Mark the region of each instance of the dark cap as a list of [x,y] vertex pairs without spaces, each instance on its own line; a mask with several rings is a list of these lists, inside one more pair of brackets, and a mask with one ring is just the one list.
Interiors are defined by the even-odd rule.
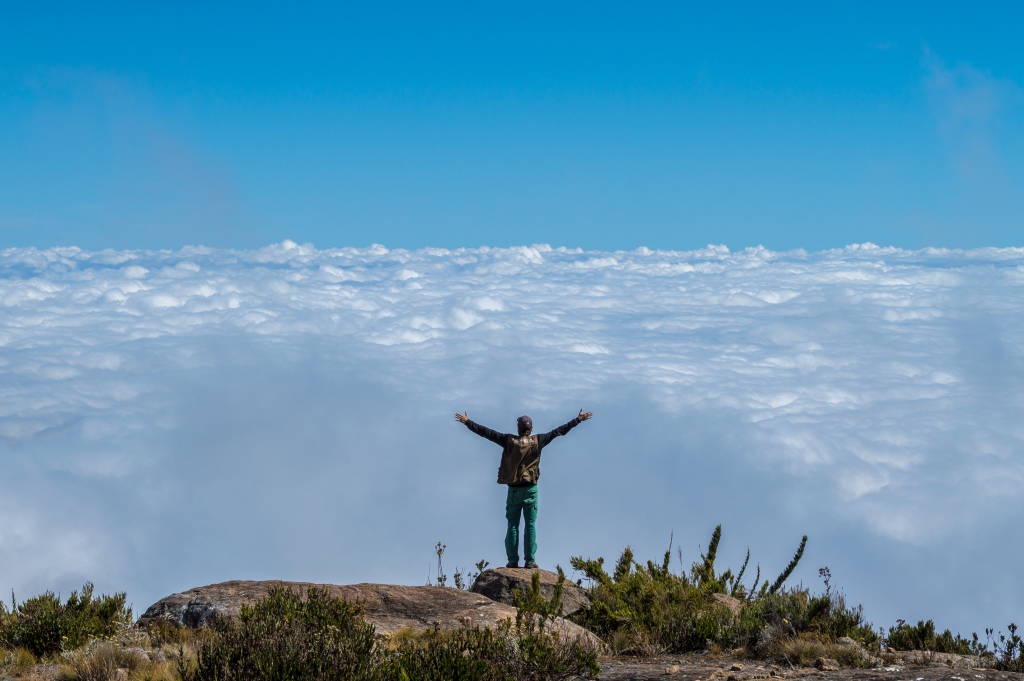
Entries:
[[524,415],[517,418],[517,424],[519,432],[522,433],[532,430],[532,419],[528,416]]

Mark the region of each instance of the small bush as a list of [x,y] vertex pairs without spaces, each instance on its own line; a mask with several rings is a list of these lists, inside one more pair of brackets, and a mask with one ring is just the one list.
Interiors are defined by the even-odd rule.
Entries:
[[[877,636],[865,621],[861,608],[849,608],[841,595],[829,593],[814,597],[805,589],[787,589],[783,587],[802,557],[807,540],[804,536],[792,559],[774,581],[761,581],[760,567],[749,587],[743,581],[749,562],[749,552],[739,572],[716,572],[715,564],[722,526],[714,529],[707,552],[686,572],[673,573],[670,568],[671,543],[660,564],[650,561],[640,564],[627,546],[609,575],[602,560],[571,559],[573,567],[588,576],[591,604],[569,617],[602,637],[615,652],[657,650],[676,652],[742,648],[750,653],[768,656],[778,654],[780,641],[793,639],[800,634],[812,634],[815,641],[831,641],[846,635],[865,645],[877,644]],[[740,606],[738,614],[722,603],[730,597]]]
[[500,671],[495,668],[499,656],[494,653],[501,644],[491,629],[466,629],[450,633],[435,631],[416,633],[407,632],[403,635],[390,639],[388,647],[379,649],[377,655],[377,674],[379,678],[400,679],[422,681],[445,681],[449,679],[498,679]]
[[[1003,671],[1024,672],[1024,641],[1017,633],[1017,626],[1012,623],[1008,626],[1009,636],[1000,634],[994,646],[994,653],[997,668]],[[990,636],[991,630],[987,630]]]
[[10,648],[24,647],[38,657],[78,648],[94,638],[110,638],[130,625],[133,619],[131,608],[126,606],[126,593],[118,593],[112,596],[103,595],[98,598],[93,598],[93,585],[86,582],[81,592],[73,591],[65,603],[61,603],[59,596],[48,592],[30,599],[19,605],[15,605],[10,613],[4,612],[0,621],[0,644]]
[[652,645],[678,652],[705,649],[709,641],[722,642],[737,638],[730,630],[735,626],[730,610],[713,599],[713,595],[723,591],[722,579],[700,567],[695,569],[696,583],[685,575],[672,574],[668,568],[670,552],[666,552],[665,560],[658,566],[649,560],[645,566],[635,561],[632,551],[626,548],[610,574],[605,571],[603,557],[596,560],[572,559],[572,566],[586,575],[593,582],[589,590],[591,603],[570,616],[571,620],[589,629],[608,642],[615,649],[632,648],[640,649]]
[[[561,601],[564,588],[565,576],[560,566],[557,566],[558,577],[550,602],[543,597],[540,585],[540,576],[537,571],[532,574],[530,587],[525,594],[514,589],[513,594],[517,614],[512,642],[514,654],[508,665],[514,672],[513,679],[549,679],[553,680],[596,675],[601,670],[596,661],[596,651],[586,650],[579,642],[563,640],[558,633],[546,631],[554,619],[562,615]],[[505,639],[510,638],[506,632]]]
[[803,633],[795,636],[766,637],[758,652],[762,657],[790,665],[811,666],[820,658],[834,659],[845,667],[855,667],[868,665],[870,660],[861,650],[854,646],[837,644],[831,637],[815,633]]
[[462,629],[449,632],[432,631],[416,636],[403,636],[387,650],[380,650],[378,671],[379,679],[411,681],[549,681],[595,676],[600,670],[595,653],[557,635],[536,630],[531,632],[505,621],[495,629]]
[[266,598],[250,606],[243,607],[238,622],[221,618],[213,622],[214,636],[199,647],[194,667],[183,659],[179,671],[184,681],[273,681],[279,679],[348,679],[354,681],[373,678],[374,629],[363,620],[361,606],[331,597],[325,588],[310,587],[303,597],[289,588],[278,587],[272,589]]
[[878,647],[878,637],[871,625],[864,620],[862,606],[852,608],[846,605],[845,597],[840,594],[812,595],[807,589],[795,588],[761,598],[749,605],[754,620],[763,622],[765,626],[774,626],[787,632],[792,636],[803,633],[813,634],[824,640],[834,641],[843,637],[848,637],[867,647]]
[[916,650],[967,655],[976,653],[971,641],[963,638],[959,635],[954,636],[948,629],[937,635],[933,620],[921,621],[915,626],[906,624],[902,619],[895,627],[890,627],[886,641],[889,648],[898,651],[911,651]]

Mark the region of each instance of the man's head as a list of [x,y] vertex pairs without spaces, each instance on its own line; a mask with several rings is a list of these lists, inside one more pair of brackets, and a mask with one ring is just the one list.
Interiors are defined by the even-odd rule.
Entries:
[[521,436],[525,436],[530,434],[532,430],[532,420],[529,416],[523,415],[517,419],[518,434]]

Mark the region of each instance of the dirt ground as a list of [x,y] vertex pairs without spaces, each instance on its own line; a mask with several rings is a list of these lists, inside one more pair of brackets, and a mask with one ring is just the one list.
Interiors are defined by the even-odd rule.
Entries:
[[[959,656],[944,656],[953,659],[871,668],[842,668],[836,671],[822,671],[812,668],[793,668],[754,661],[694,654],[643,658],[627,657],[609,657],[600,660],[602,671],[596,678],[600,681],[773,681],[784,679],[795,681],[1024,681],[1024,674],[1005,672],[983,668],[967,668],[963,666],[967,659]],[[0,681],[55,681],[59,668],[54,664],[40,664],[20,677],[12,677],[0,672]],[[740,665],[742,669],[735,669],[733,665]]]
[[[981,668],[973,669],[953,666],[949,663],[914,664],[872,668],[842,668],[837,671],[819,671],[813,668],[792,668],[746,660],[713,659],[706,655],[662,656],[644,659],[630,658],[606,658],[601,660],[602,672],[597,678],[601,681],[644,681],[656,679],[662,681],[754,681],[761,679],[788,679],[812,681],[1024,681],[1024,674],[1005,672]],[[734,665],[741,665],[743,669],[733,669]]]

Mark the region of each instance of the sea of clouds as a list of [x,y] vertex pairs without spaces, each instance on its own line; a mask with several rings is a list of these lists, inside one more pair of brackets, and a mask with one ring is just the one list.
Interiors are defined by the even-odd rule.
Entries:
[[286,242],[257,250],[106,251],[11,249],[0,252],[0,583],[22,598],[47,588],[66,593],[88,579],[105,591],[126,590],[138,613],[162,595],[207,583],[240,578],[421,583],[436,576],[435,542],[446,543],[445,572],[485,559],[503,565],[503,489],[494,483],[499,451],[452,420],[456,409],[491,427],[510,431],[521,412],[546,431],[591,408],[596,417],[544,451],[539,562],[550,568],[574,555],[615,557],[629,543],[642,559],[660,556],[674,535],[673,568],[687,567],[718,522],[725,525],[721,561],[737,568],[748,548],[765,576],[774,578],[806,532],[811,542],[794,580],[819,589],[817,567],[829,566],[834,579],[877,625],[924,618],[967,632],[1024,618],[1024,597],[1015,580],[1024,559],[1020,530],[1024,514],[1024,249],[906,251],[867,244],[818,253],[742,250],[588,252],[543,246],[446,250],[318,249]]

